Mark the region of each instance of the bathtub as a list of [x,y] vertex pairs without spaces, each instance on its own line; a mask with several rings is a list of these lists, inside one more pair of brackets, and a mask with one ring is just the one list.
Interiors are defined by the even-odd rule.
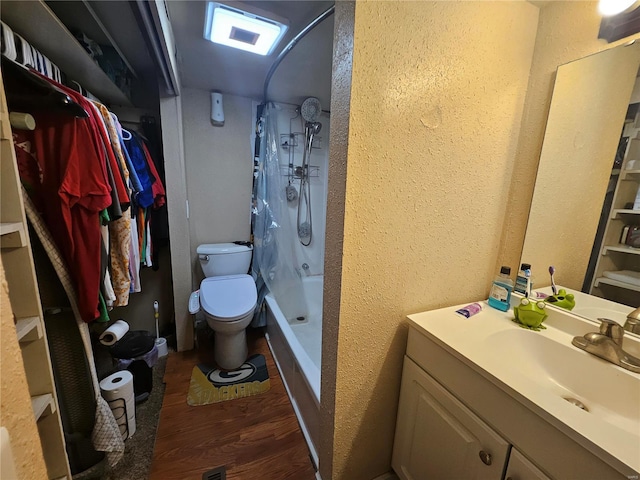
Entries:
[[312,456],[317,466],[318,462],[316,447],[319,443],[320,368],[321,362],[322,314],[323,276],[310,276],[303,279],[303,289],[308,308],[308,316],[302,321],[295,319],[286,319],[273,296],[266,295],[267,311],[267,340],[279,370]]

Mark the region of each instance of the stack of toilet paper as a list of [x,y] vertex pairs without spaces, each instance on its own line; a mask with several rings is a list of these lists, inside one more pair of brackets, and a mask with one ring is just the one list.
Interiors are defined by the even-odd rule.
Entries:
[[100,387],[103,398],[107,401],[112,411],[120,429],[123,440],[125,440],[133,435],[136,430],[135,407],[135,399],[133,383],[133,375],[128,370],[122,370],[115,373],[107,377],[100,382]]

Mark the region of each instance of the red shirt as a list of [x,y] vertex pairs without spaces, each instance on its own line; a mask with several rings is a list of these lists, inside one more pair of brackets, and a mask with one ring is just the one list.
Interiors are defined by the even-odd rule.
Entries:
[[[101,256],[101,233],[98,213],[111,204],[110,188],[106,170],[106,149],[98,131],[94,118],[80,119],[63,113],[33,112],[37,128],[33,131],[15,131],[19,167],[21,172],[40,172],[39,182],[34,183],[33,174],[29,180],[33,188],[36,204],[42,211],[43,217],[58,247],[64,256],[76,287],[80,313],[84,321],[89,322],[100,316],[97,310],[101,276],[100,262]],[[91,115],[93,111],[85,98],[61,85],[47,79],[67,94]],[[38,168],[23,164],[36,160]],[[31,153],[25,148],[30,147]]]
[[145,144],[142,143],[143,150],[147,163],[149,169],[151,174],[155,180],[152,184],[152,191],[154,199],[154,207],[158,208],[162,206],[166,203],[165,200],[166,193],[152,158]]

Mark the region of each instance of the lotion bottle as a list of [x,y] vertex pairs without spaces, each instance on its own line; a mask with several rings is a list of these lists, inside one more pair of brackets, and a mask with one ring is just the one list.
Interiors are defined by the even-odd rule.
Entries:
[[499,274],[495,279],[492,285],[488,300],[488,305],[502,311],[508,311],[510,307],[510,299],[514,284],[510,277],[511,269],[507,266],[502,266]]

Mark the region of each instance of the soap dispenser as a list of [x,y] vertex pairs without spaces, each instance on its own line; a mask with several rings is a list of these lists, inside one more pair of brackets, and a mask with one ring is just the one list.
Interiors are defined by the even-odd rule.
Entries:
[[502,311],[508,311],[510,306],[510,301],[511,293],[513,290],[514,284],[510,277],[511,269],[507,266],[502,266],[499,274],[495,279],[492,285],[488,300],[488,305]]

